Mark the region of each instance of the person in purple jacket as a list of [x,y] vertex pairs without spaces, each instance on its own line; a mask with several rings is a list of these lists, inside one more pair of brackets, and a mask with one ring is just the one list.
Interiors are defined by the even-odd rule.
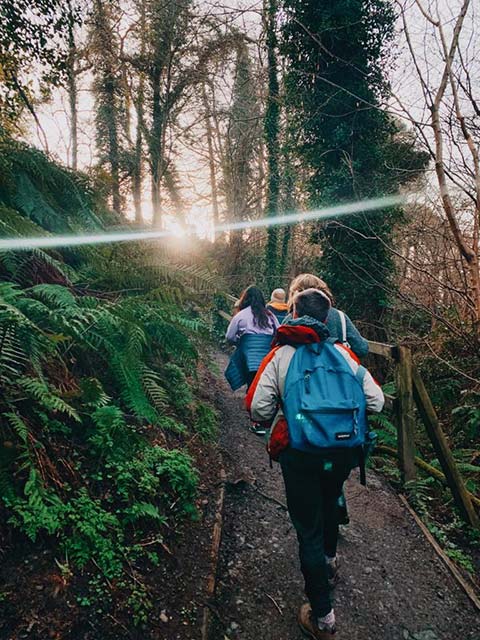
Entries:
[[[271,341],[279,326],[279,322],[273,313],[266,308],[265,300],[263,294],[259,288],[251,285],[241,295],[238,306],[239,310],[230,321],[226,334],[227,341],[236,345],[237,349],[231,359],[225,375],[233,388],[239,388],[242,383],[250,386],[263,359],[270,351]],[[258,435],[264,435],[266,431],[265,426],[255,423],[250,429]]]
[[226,333],[226,340],[236,345],[244,334],[266,335],[273,335],[279,327],[279,323],[274,314],[266,308],[265,300],[263,294],[259,288],[252,285],[247,288],[242,294],[239,300],[238,306],[239,310],[231,320]]

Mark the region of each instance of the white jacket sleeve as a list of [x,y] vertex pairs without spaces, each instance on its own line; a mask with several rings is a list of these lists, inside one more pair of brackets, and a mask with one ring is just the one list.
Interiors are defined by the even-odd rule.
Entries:
[[379,384],[377,384],[368,370],[367,369],[363,381],[363,388],[366,399],[367,409],[373,412],[378,413],[382,411],[385,402],[383,391]]
[[277,411],[280,396],[277,366],[277,360],[276,355],[268,364],[263,371],[255,389],[250,408],[250,414],[253,421],[268,421],[274,418]]

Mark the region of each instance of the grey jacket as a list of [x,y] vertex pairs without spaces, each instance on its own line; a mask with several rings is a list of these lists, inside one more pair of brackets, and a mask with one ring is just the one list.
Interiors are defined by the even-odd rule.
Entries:
[[343,313],[345,320],[346,336],[346,340],[344,340],[342,328],[341,312],[335,308],[331,308],[327,318],[326,325],[332,338],[335,338],[342,342],[347,342],[354,353],[360,358],[364,357],[368,352],[369,348],[367,339],[363,338],[354,324],[347,315],[348,314]]

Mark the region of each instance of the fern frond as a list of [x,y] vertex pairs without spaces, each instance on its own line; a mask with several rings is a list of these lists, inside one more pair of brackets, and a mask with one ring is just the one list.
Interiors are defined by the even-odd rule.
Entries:
[[82,395],[82,401],[86,406],[99,408],[104,407],[110,402],[111,398],[106,394],[100,381],[96,378],[88,378],[80,381],[80,387]]
[[148,518],[156,521],[161,524],[167,523],[165,516],[161,515],[158,508],[151,503],[145,502],[135,502],[133,505],[124,510],[125,522],[134,522],[142,518]]
[[145,333],[142,328],[138,325],[134,324],[129,324],[127,328],[127,345],[126,349],[127,353],[131,355],[134,359],[141,357],[144,349],[147,343],[147,339]]
[[0,282],[0,300],[8,304],[13,304],[20,298],[24,296],[23,291],[15,283],[9,282]]
[[165,388],[161,384],[161,379],[159,375],[153,371],[147,368],[144,368],[142,376],[142,381],[148,397],[155,408],[160,411],[169,405],[169,395]]
[[25,368],[28,360],[14,326],[5,325],[7,326],[0,326],[0,380],[3,383],[9,383],[12,378],[20,374]]
[[50,411],[55,412],[64,413],[77,422],[81,421],[77,411],[57,395],[50,390],[46,383],[39,379],[27,377],[23,377],[18,380],[19,385],[27,394],[38,402],[41,406]]
[[120,353],[116,353],[112,355],[111,366],[115,374],[121,397],[127,408],[133,412],[138,417],[154,423],[158,421],[159,415],[147,398],[141,379],[141,371],[139,365],[135,366],[129,361],[125,361]]
[[16,434],[23,443],[27,445],[29,431],[28,427],[23,420],[17,413],[11,412],[6,412],[4,415],[7,419],[11,427]]
[[67,287],[61,285],[51,284],[40,284],[30,288],[28,292],[48,305],[56,309],[67,309],[77,306],[75,297]]

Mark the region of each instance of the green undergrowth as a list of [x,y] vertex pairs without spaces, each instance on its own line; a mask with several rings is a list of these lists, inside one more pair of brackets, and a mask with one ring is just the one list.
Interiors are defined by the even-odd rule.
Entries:
[[198,354],[189,318],[181,319],[181,311],[140,297],[106,300],[88,296],[76,296],[65,286],[45,284],[23,289],[9,282],[0,282],[0,362],[1,408],[0,487],[7,524],[35,543],[48,541],[73,572],[93,564],[101,575],[110,580],[122,577],[126,563],[137,562],[140,555],[149,562],[159,561],[154,546],[138,547],[137,541],[154,532],[161,544],[165,531],[177,528],[182,520],[196,517],[195,503],[198,481],[194,461],[185,447],[186,439],[198,436],[207,442],[216,436],[217,415],[209,405],[197,399],[193,390]]
[[[151,591],[142,576],[165,562],[165,549],[190,520],[198,518],[196,505],[199,479],[193,442],[208,443],[216,437],[218,416],[201,397],[197,370],[199,352],[210,335],[204,293],[208,275],[177,264],[167,275],[167,267],[160,267],[155,247],[144,247],[145,269],[139,245],[50,252],[40,251],[5,252],[0,255],[0,490],[1,536],[14,542],[16,553],[27,554],[36,549],[50,550],[54,569],[66,583],[76,582],[75,603],[95,616],[114,612],[112,600],[121,601],[122,612],[137,625],[144,624],[153,605]],[[73,231],[82,228],[101,228],[107,216],[94,213],[96,199],[85,179],[49,163],[43,155],[20,146],[1,159],[7,171],[0,184],[0,234],[4,236]],[[26,175],[22,188],[16,192],[14,170],[20,168]],[[72,205],[59,193],[69,185],[73,190]],[[25,199],[40,189],[43,199],[33,204]],[[62,226],[62,207],[69,212]]]
[[[462,519],[454,503],[450,489],[438,479],[427,474],[424,470],[417,468],[417,478],[402,485],[397,461],[391,456],[376,450],[370,461],[371,466],[385,475],[396,488],[405,493],[410,503],[447,555],[475,579],[480,575],[478,560],[480,553],[480,532],[469,527]],[[478,495],[480,491],[480,468],[477,463],[478,453],[475,448],[468,447],[464,446],[452,447],[453,457],[469,491],[474,495]],[[389,411],[369,418],[370,426],[378,433],[378,444],[398,450],[397,430]],[[425,461],[438,471],[442,471],[440,463],[436,457],[423,425],[417,416],[415,432],[417,450],[416,455]],[[458,412],[452,411],[452,418],[454,422],[459,414],[468,416],[477,411],[476,407],[470,407],[465,403]],[[384,388],[390,395],[395,393],[394,384],[387,384]],[[451,445],[456,441],[451,437]],[[463,424],[470,426],[468,420]]]

